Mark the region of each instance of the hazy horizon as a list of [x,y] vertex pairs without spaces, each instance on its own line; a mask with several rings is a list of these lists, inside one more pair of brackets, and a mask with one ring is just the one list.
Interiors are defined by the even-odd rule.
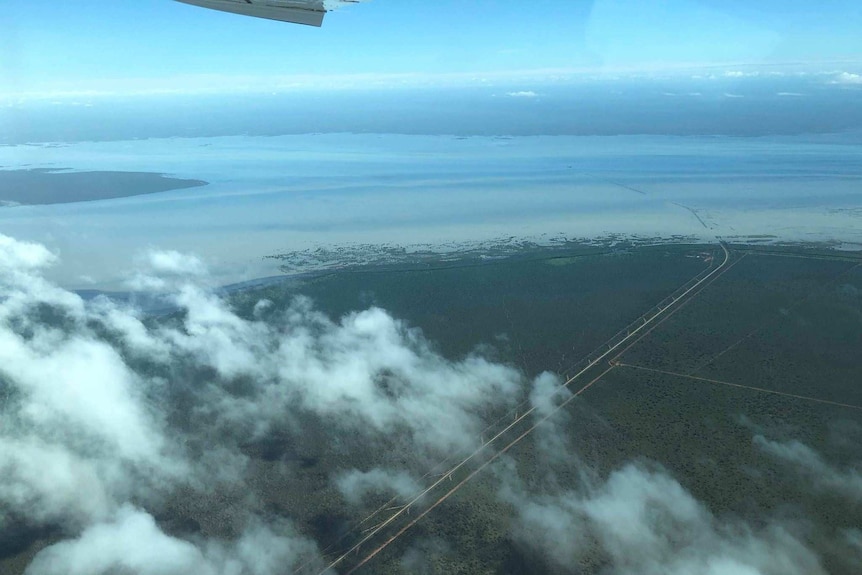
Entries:
[[862,132],[862,76],[845,72],[770,75],[719,68],[694,79],[690,76],[661,79],[598,79],[580,82],[496,84],[484,86],[416,87],[296,91],[288,89],[242,93],[137,95],[77,95],[9,103],[0,109],[0,120],[6,127],[0,138],[0,144],[123,140],[160,137],[202,137],[236,135],[276,135],[338,132],[431,135],[701,135],[756,136]]

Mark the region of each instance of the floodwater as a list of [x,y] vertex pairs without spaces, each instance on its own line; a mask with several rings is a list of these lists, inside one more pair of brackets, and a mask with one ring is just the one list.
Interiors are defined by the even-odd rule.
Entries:
[[49,275],[67,287],[119,289],[144,251],[153,248],[196,253],[210,265],[215,282],[229,283],[278,273],[278,262],[264,257],[280,253],[341,245],[378,244],[431,247],[514,238],[549,242],[552,238],[586,239],[615,234],[646,237],[684,236],[704,240],[723,238],[782,241],[831,241],[862,248],[862,136],[828,135],[753,137],[661,136],[550,136],[474,137],[354,134],[155,139],[0,147],[0,165],[5,170],[70,168],[71,172],[149,172],[210,183],[205,186],[86,202],[0,208],[0,233],[46,244],[62,258]]

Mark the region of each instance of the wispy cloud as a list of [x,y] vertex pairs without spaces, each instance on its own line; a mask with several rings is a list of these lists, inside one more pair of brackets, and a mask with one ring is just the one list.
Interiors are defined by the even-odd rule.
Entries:
[[497,472],[501,480],[500,497],[515,508],[517,516],[512,535],[562,572],[575,572],[571,566],[587,563],[605,565],[603,572],[619,575],[638,573],[648,575],[667,575],[743,573],[754,575],[812,575],[826,573],[818,559],[792,531],[776,523],[754,530],[745,524],[719,520],[689,494],[680,484],[663,472],[629,464],[615,471],[603,482],[597,482],[581,491],[564,491],[550,494],[534,493],[517,476],[513,461]]
[[354,504],[359,504],[366,495],[373,493],[382,493],[399,497],[403,501],[410,500],[415,494],[421,492],[422,488],[416,479],[410,476],[407,472],[376,468],[366,472],[354,469],[339,475],[335,480],[337,488],[348,502]]
[[507,92],[507,96],[515,98],[535,98],[539,96],[539,94],[533,91],[516,91],[512,92]]
[[847,498],[857,501],[862,501],[862,475],[858,470],[853,468],[841,469],[826,462],[822,456],[806,445],[796,440],[784,441],[777,441],[771,440],[761,435],[756,435],[753,439],[754,445],[765,453],[784,462],[793,470],[807,478],[815,488],[825,491],[836,492]]
[[754,70],[726,70],[722,75],[726,78],[747,78],[756,77],[760,75],[760,71]]

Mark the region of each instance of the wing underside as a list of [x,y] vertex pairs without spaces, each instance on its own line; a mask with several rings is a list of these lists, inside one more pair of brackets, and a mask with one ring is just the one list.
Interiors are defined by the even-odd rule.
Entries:
[[244,15],[320,27],[326,11],[323,0],[185,0],[177,0],[183,3]]

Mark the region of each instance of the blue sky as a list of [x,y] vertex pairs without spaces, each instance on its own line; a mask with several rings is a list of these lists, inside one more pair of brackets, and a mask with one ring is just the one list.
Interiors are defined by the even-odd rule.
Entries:
[[265,89],[277,77],[286,85],[385,85],[408,81],[469,81],[480,76],[542,79],[559,73],[626,73],[722,65],[742,65],[752,68],[788,63],[814,69],[858,72],[862,56],[862,3],[858,0],[654,0],[532,0],[372,0],[330,13],[321,29],[240,17],[201,9],[166,0],[82,0],[74,2],[33,0],[0,3],[0,94],[217,90],[240,86]]

